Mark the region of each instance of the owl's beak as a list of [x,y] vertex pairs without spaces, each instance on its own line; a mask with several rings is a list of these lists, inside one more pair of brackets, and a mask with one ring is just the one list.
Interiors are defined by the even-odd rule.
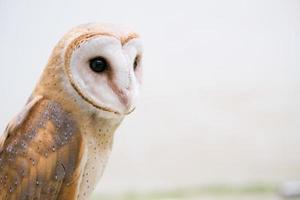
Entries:
[[137,84],[134,79],[134,72],[128,68],[128,70],[121,70],[115,71],[115,75],[110,83],[110,86],[117,97],[119,102],[118,104],[120,105],[119,110],[120,113],[126,115],[126,114],[130,114],[135,108],[138,95],[138,91]]
[[123,110],[123,114],[130,114],[135,108],[134,97],[133,99],[132,91],[129,89],[122,89],[117,92],[117,93],[120,103],[122,104],[124,109]]

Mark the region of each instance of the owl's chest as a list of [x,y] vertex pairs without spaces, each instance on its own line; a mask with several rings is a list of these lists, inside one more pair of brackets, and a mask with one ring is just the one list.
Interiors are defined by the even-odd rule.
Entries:
[[108,160],[111,151],[112,145],[112,134],[106,134],[88,134],[86,137],[85,152],[82,163],[82,171],[80,185],[79,187],[78,200],[85,200],[89,197],[96,187],[99,181],[102,176]]

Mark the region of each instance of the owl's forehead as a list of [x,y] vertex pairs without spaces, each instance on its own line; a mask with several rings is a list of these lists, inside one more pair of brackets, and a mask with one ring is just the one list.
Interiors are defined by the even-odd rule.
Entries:
[[139,37],[139,35],[131,29],[131,28],[120,25],[116,25],[100,23],[89,23],[91,24],[86,24],[78,26],[74,28],[69,32],[66,34],[64,38],[70,42],[73,41],[78,41],[75,43],[81,43],[88,40],[93,37],[96,36],[101,36],[101,35],[113,37],[120,41],[122,45],[126,43],[130,40]]
[[[60,50],[58,51],[60,55],[64,55],[63,58],[64,58],[65,66],[69,66],[71,58],[74,52],[82,47],[86,44],[89,44],[88,41],[93,41],[93,44],[97,44],[95,42],[99,37],[103,36],[107,37],[111,37],[116,39],[120,42],[122,46],[126,44],[130,41],[134,39],[138,39],[133,43],[132,44],[136,49],[137,51],[142,52],[142,48],[141,41],[139,40],[139,35],[131,29],[123,26],[119,26],[108,24],[98,24],[92,23],[94,24],[85,24],[74,28],[66,34],[60,42],[58,46]],[[111,42],[113,40],[106,40]],[[92,39],[97,38],[96,40]]]

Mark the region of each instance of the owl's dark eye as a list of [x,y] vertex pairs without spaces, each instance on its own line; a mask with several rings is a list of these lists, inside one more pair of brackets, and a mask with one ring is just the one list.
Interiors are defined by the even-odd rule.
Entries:
[[133,66],[133,67],[135,71],[139,63],[139,59],[138,55],[135,59]]
[[90,68],[95,72],[98,73],[100,73],[106,70],[108,66],[107,62],[104,58],[100,57],[97,57],[92,59],[89,61]]

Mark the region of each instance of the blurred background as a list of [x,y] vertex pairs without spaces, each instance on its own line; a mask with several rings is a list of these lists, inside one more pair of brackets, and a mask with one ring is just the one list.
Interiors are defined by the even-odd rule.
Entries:
[[2,131],[11,118],[20,111],[34,87],[54,46],[64,33],[74,26],[84,23],[97,21],[128,25],[136,29],[143,37],[145,49],[144,72],[145,79],[142,97],[137,110],[126,119],[116,134],[114,146],[110,161],[93,199],[174,199],[237,199],[242,200],[279,199],[280,190],[296,192],[299,185],[296,181],[300,179],[300,39],[300,0],[238,0],[176,1],[172,0],[160,1],[156,0],[148,1],[131,0],[121,1],[88,0],[84,1],[58,0],[47,1],[29,0],[25,1],[9,0],[0,0],[0,76],[1,102],[0,127]]

